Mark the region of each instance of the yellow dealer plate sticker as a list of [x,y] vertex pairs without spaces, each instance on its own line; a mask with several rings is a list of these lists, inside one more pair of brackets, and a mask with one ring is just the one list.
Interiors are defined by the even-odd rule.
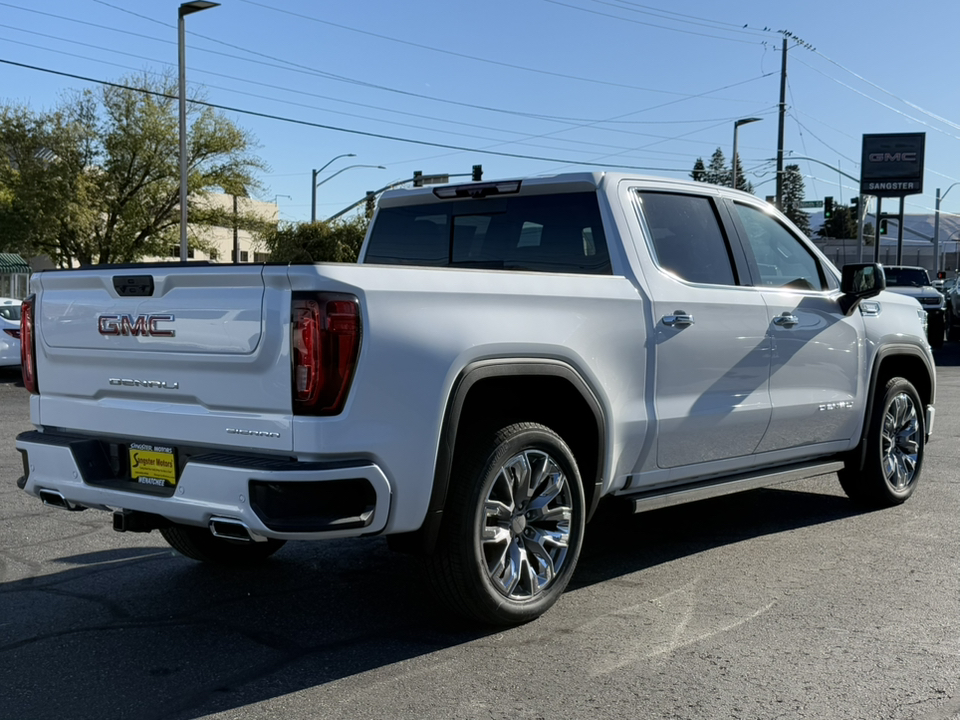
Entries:
[[140,484],[150,485],[158,487],[175,487],[177,482],[177,466],[175,449],[171,447],[144,443],[131,443],[129,447],[130,474],[132,480]]

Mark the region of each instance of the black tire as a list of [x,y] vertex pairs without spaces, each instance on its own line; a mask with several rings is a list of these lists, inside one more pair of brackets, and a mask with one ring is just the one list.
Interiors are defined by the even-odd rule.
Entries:
[[925,412],[917,391],[909,381],[899,376],[888,381],[875,401],[865,438],[866,450],[862,468],[858,467],[861,455],[857,451],[839,474],[840,484],[850,499],[859,504],[870,507],[888,507],[902,503],[913,494],[921,473],[925,446]]
[[548,427],[533,423],[516,423],[480,437],[455,458],[451,484],[435,553],[428,559],[431,579],[439,594],[457,613],[485,624],[514,625],[537,619],[559,599],[574,572],[583,540],[585,509],[583,488],[575,458],[566,443]]
[[178,524],[160,529],[160,533],[170,546],[183,555],[191,559],[212,564],[235,565],[262,562],[282,547],[286,541],[273,539],[269,539],[264,542],[249,542],[219,538],[215,536],[206,528]]

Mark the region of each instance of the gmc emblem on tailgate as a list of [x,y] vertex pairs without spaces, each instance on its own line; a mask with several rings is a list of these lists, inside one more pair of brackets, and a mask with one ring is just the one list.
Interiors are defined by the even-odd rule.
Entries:
[[170,323],[175,320],[175,316],[171,314],[158,314],[156,315],[99,315],[98,320],[98,330],[101,335],[112,336],[130,336],[175,337],[175,329],[162,329],[158,328],[158,323]]

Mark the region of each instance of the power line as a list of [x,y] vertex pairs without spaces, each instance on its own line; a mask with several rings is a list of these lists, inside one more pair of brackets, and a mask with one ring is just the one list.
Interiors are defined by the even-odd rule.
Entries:
[[960,130],[960,125],[941,116],[926,110],[920,106],[894,93],[867,79],[859,74],[837,62],[815,49],[814,48],[813,52],[832,64],[857,78],[883,93],[905,104],[923,114],[929,117],[945,124],[955,129]]
[[240,2],[332,27],[408,46],[482,63],[549,76],[601,85],[658,93],[676,95],[684,95],[677,92],[637,86],[593,78],[589,78],[519,65],[444,49],[388,36],[348,26],[308,15],[250,0],[240,0]]
[[[439,143],[346,128],[287,117],[193,99],[188,101],[192,104],[235,113],[326,130],[397,142],[458,151],[544,162],[571,164],[583,166],[608,168],[612,165],[513,153]],[[0,58],[0,63],[105,86],[134,91],[174,100],[176,96],[99,79]],[[685,172],[681,169],[616,164],[615,167],[631,170],[667,172]]]
[[[702,21],[708,23],[718,26],[726,26],[733,29],[741,31],[749,27],[749,24],[739,25],[739,23],[732,23],[716,20],[701,17],[653,7],[628,0],[618,0],[623,4],[646,9],[646,10],[666,15],[671,15],[682,19],[676,21],[681,22],[685,19]],[[769,28],[761,29],[752,29],[749,31],[758,34],[762,33],[775,34],[773,30]]]
[[[664,26],[625,17],[619,15],[615,15],[573,5],[557,0],[543,0],[551,4],[565,7],[582,12],[645,26],[653,27],[680,33],[745,44],[756,45],[757,41],[752,41],[714,35]],[[241,0],[244,2],[250,2],[250,0]]]
[[912,116],[890,105],[870,96],[865,93],[809,64],[804,62],[797,57],[793,57],[793,60],[805,66],[838,84],[860,95],[885,108],[890,110],[919,124],[932,129],[954,139],[960,140],[960,136],[954,135],[944,130]]
[[[529,113],[456,101],[398,89],[380,85],[348,77],[321,71],[286,60],[221,41],[207,36],[191,32],[190,34],[210,41],[275,61],[279,65],[199,47],[197,50],[211,54],[282,70],[294,72],[383,91],[455,106],[484,111],[543,120],[578,123],[578,119],[547,116],[540,113]],[[0,1],[0,5],[70,22],[74,22],[112,32],[117,32],[168,44],[175,44],[174,42],[112,27],[23,7]],[[652,92],[674,95],[689,99],[706,96],[710,92],[695,95],[624,85],[623,87]],[[166,27],[173,27],[168,24],[113,5],[103,0],[94,0],[101,4],[156,23]]]
[[[559,149],[554,146],[537,144],[528,141],[550,136],[552,134],[524,134],[511,130],[424,115],[345,100],[233,76],[217,72],[198,69],[197,72],[255,85],[273,88],[285,92],[315,97],[341,103],[374,109],[386,112],[457,125],[514,134],[519,137],[506,139],[497,139],[455,132],[451,130],[437,129],[438,132],[490,141],[499,143],[495,147],[511,144],[517,144],[550,149]],[[206,84],[205,87],[269,101],[376,122],[389,122],[380,118],[367,116],[249,92],[234,88],[210,84]],[[89,44],[74,40],[0,24],[3,27],[63,42],[71,43],[173,67],[172,63],[155,59]],[[9,42],[77,58],[108,65],[131,71],[136,69],[101,59],[5,38]],[[629,148],[610,144],[556,137],[558,142],[618,150],[624,153],[631,152]],[[678,140],[686,142],[699,142],[683,140],[684,135],[672,137],[611,128],[607,131],[630,135],[631,137],[644,136],[655,138],[659,141]],[[423,125],[412,125],[395,121],[388,121],[394,125],[423,129]],[[653,152],[686,157],[686,154]],[[163,77],[162,73],[143,71],[156,76]],[[609,121],[597,120],[596,125]],[[587,149],[573,151],[587,153]],[[574,130],[582,126],[574,126]],[[721,124],[728,121],[724,119]]]
[[626,0],[618,0],[617,4],[601,0],[591,0],[596,3],[624,9],[636,13],[649,15],[674,22],[683,23],[722,31],[739,33],[771,38],[775,35],[772,30],[761,31],[748,28],[748,24],[743,26],[665,10],[644,5]]

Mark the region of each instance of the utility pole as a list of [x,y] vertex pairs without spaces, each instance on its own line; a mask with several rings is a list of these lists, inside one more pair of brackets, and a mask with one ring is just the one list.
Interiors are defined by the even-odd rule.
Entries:
[[788,38],[784,33],[783,37],[779,111],[778,140],[776,178],[776,205],[778,209],[782,209],[783,194],[784,152],[785,119],[786,111],[786,98],[787,58]]
[[238,199],[236,194],[233,194],[233,256],[234,254],[233,262],[238,263],[240,262],[240,248],[238,232]]

